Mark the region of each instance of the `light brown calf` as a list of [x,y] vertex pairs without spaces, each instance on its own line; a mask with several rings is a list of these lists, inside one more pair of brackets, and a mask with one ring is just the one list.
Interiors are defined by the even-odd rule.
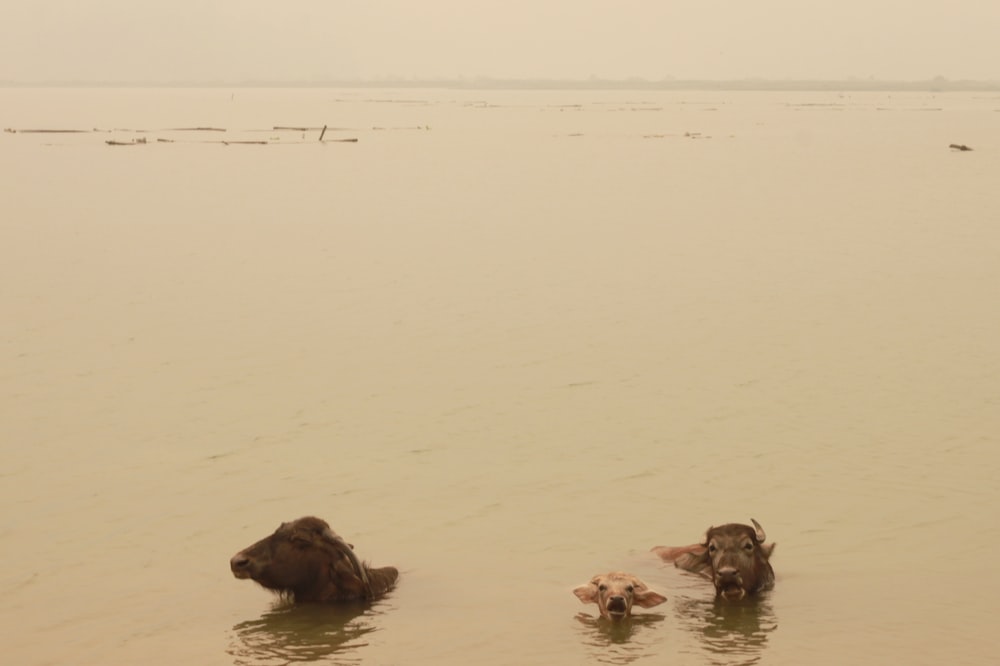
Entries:
[[648,588],[645,583],[633,575],[621,572],[612,572],[592,577],[591,581],[574,589],[573,593],[584,603],[597,603],[602,616],[614,621],[620,620],[630,616],[633,604],[646,608],[654,607],[667,601],[666,597]]

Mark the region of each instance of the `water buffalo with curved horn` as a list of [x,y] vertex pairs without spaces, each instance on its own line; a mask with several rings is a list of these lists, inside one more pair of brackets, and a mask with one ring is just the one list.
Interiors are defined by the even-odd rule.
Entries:
[[592,577],[588,583],[579,586],[572,591],[583,603],[594,603],[598,605],[602,617],[615,621],[621,620],[630,616],[633,604],[646,608],[653,607],[667,601],[666,597],[648,588],[646,584],[634,575],[620,572],[613,572]]
[[293,598],[296,602],[325,602],[375,599],[392,588],[398,576],[398,570],[393,567],[372,568],[356,556],[351,545],[347,543],[330,528],[329,524],[318,518],[310,516],[281,524],[274,533],[234,555],[229,562],[235,578],[253,580],[265,588]]
[[717,595],[730,600],[737,600],[771,588],[774,584],[774,571],[769,561],[776,544],[764,545],[766,535],[760,524],[752,518],[753,527],[744,524],[734,523],[709,528],[702,543],[679,547],[658,546],[651,550],[666,561],[672,561],[679,568],[705,576],[713,581]]

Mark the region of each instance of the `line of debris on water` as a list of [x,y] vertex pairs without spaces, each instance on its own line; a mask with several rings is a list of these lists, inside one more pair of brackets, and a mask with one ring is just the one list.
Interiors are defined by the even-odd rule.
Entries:
[[[216,143],[225,145],[236,144],[255,145],[321,143],[356,143],[360,140],[356,137],[344,138],[326,138],[327,132],[354,132],[358,129],[331,127],[327,125],[314,127],[285,125],[275,125],[270,128],[235,130],[234,133],[257,133],[261,132],[278,133],[296,132],[302,134],[302,140],[296,141],[283,140],[279,137],[274,137],[268,140],[252,139],[222,139],[200,140],[165,138],[156,138],[156,143]],[[156,130],[121,128],[106,129],[98,128],[87,129],[73,128],[5,128],[4,132],[14,134],[85,134],[89,133],[110,134],[151,134],[159,132],[182,133],[228,133],[229,129],[213,126],[192,126],[188,127],[165,128]],[[115,139],[106,139],[105,144],[113,146],[124,146],[141,145],[150,143],[146,136],[129,140]],[[315,132],[319,133],[318,139],[308,141],[306,135]],[[413,129],[426,130],[430,127],[422,126],[393,129]],[[386,128],[373,126],[372,130],[382,130]]]

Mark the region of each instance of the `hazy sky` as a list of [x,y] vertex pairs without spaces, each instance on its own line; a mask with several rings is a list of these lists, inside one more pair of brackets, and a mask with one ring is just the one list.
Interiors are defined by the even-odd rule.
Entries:
[[0,14],[0,81],[189,81],[298,80],[399,77],[600,78],[828,78],[925,79],[940,75],[953,79],[1000,80],[1000,0],[280,0],[9,0]]

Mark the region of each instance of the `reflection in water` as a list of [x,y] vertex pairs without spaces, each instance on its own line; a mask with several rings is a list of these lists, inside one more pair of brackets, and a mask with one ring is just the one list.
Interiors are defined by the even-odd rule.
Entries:
[[362,604],[295,604],[280,602],[258,619],[241,622],[233,627],[227,652],[234,657],[234,664],[241,666],[275,666],[298,662],[321,661],[332,664],[357,664],[364,661],[358,651],[367,644],[363,637],[376,629],[369,618],[376,612]]
[[595,617],[585,613],[577,613],[576,618],[581,625],[580,631],[583,635],[583,643],[589,647],[595,661],[610,664],[627,664],[646,656],[653,656],[656,643],[646,640],[644,634],[646,629],[665,619],[663,615],[650,613],[635,615],[615,623],[603,617]]
[[711,664],[753,664],[759,661],[767,644],[768,635],[777,628],[777,619],[769,602],[761,598],[748,599],[736,602],[717,599],[709,600],[679,599],[675,605],[681,625],[695,634],[708,655]]

